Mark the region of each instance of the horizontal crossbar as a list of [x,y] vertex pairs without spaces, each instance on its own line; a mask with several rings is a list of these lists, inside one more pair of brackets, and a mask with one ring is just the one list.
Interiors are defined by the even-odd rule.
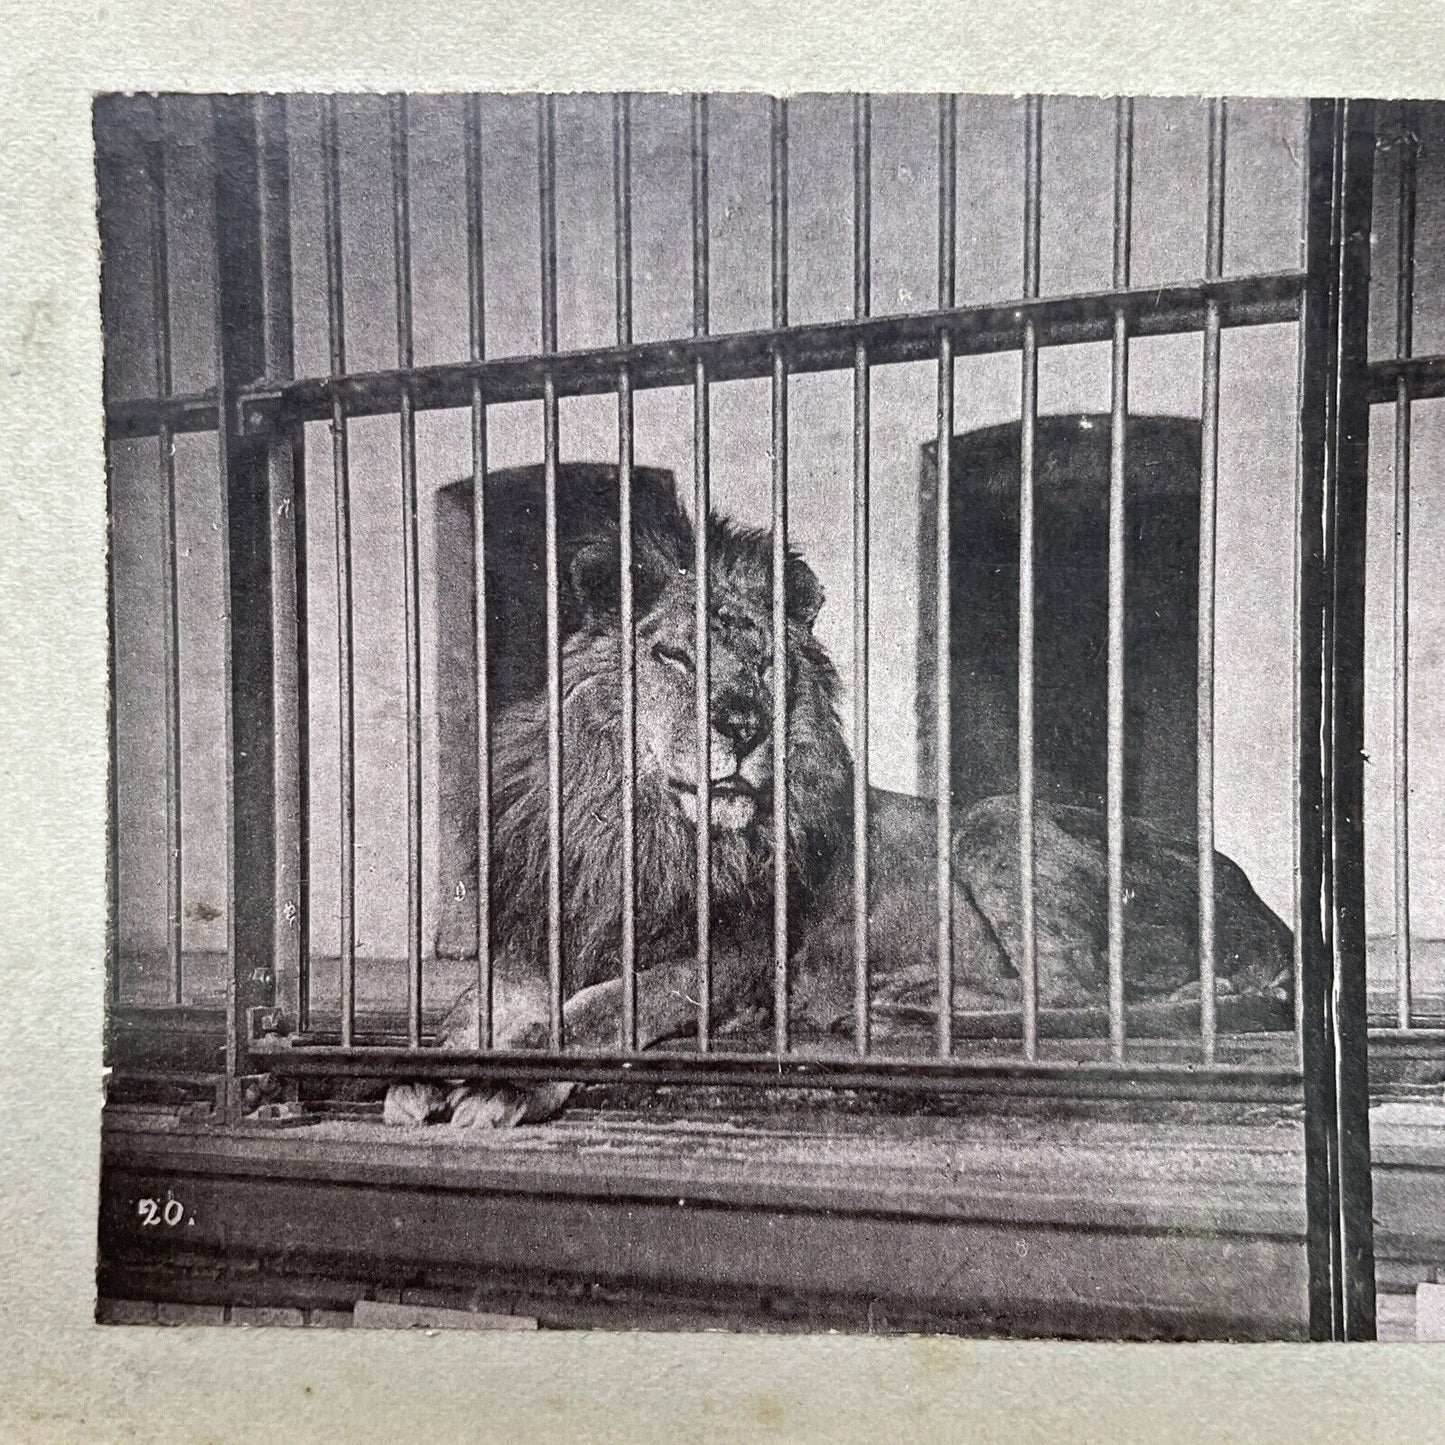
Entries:
[[113,401],[106,408],[107,441],[111,443],[157,436],[163,427],[168,427],[172,434],[207,432],[217,430],[217,408],[214,391],[175,395],[165,398],[144,398]]
[[1399,380],[1405,380],[1407,397],[1413,400],[1424,400],[1445,397],[1445,353],[1407,358],[1390,358],[1372,363],[1369,368],[1369,396],[1372,403],[1390,402],[1396,400]]
[[1209,300],[1218,301],[1223,324],[1235,326],[1287,322],[1298,316],[1301,279],[1295,272],[1168,288],[1084,294],[900,316],[888,316],[567,352],[313,379],[247,389],[241,394],[242,430],[262,433],[283,422],[328,420],[338,396],[348,417],[397,413],[407,390],[417,410],[466,407],[471,403],[474,382],[480,382],[484,400],[493,404],[541,399],[549,372],[559,397],[614,392],[620,371],[627,369],[633,390],[691,386],[701,361],[711,382],[769,377],[778,351],[794,374],[852,369],[860,343],[874,365],[934,359],[941,333],[953,335],[955,356],[1009,351],[1019,347],[1026,322],[1033,321],[1041,346],[1110,340],[1116,313],[1123,311],[1134,336],[1149,336],[1202,330]]
[[1126,1064],[1020,1059],[928,1059],[876,1056],[863,1060],[716,1052],[683,1054],[652,1051],[636,1056],[595,1053],[551,1055],[530,1051],[456,1051],[387,1047],[312,1045],[262,1038],[251,1042],[254,1064],[279,1076],[388,1077],[397,1079],[538,1082],[557,1080],[581,1082],[892,1090],[951,1094],[1080,1095],[1126,1099],[1196,1099],[1230,1101],[1298,1100],[1302,1081],[1298,1069],[1223,1064],[1209,1066],[1139,1061]]
[[[1124,314],[1131,336],[1146,337],[1202,330],[1209,302],[1218,302],[1221,324],[1234,327],[1292,322],[1298,318],[1302,275],[1285,272],[1158,288],[1097,292],[895,316],[882,316],[565,352],[256,384],[241,391],[239,427],[256,436],[288,422],[330,420],[337,397],[349,417],[396,414],[408,392],[417,411],[469,407],[477,381],[487,404],[540,400],[549,371],[559,397],[614,392],[620,371],[627,369],[633,391],[693,384],[700,361],[710,381],[721,382],[771,376],[774,355],[781,350],[793,374],[852,370],[861,344],[873,366],[935,359],[940,334],[952,335],[955,357],[1017,350],[1027,323],[1032,323],[1041,347],[1110,341],[1116,314]],[[216,427],[214,395],[200,395],[113,403],[106,413],[110,441],[156,434],[163,423],[176,433]]]

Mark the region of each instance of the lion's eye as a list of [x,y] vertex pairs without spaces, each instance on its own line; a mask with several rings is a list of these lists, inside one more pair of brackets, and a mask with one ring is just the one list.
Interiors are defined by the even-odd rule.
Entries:
[[690,654],[683,650],[661,643],[655,643],[652,649],[654,657],[663,664],[685,675],[691,674],[693,664]]

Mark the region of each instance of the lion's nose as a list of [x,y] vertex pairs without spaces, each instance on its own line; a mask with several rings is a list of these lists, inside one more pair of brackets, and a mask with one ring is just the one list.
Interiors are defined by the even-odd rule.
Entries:
[[739,692],[730,691],[722,694],[714,701],[712,719],[715,730],[732,743],[739,759],[751,752],[769,735],[769,716],[757,701]]

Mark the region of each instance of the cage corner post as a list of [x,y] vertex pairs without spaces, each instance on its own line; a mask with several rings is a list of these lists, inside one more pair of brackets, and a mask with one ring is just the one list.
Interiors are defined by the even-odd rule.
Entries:
[[[294,433],[251,434],[240,411],[244,386],[290,370],[291,324],[284,103],[279,97],[213,96],[219,453],[225,540],[228,932],[225,1062],[227,1119],[235,1120],[245,1107],[242,1081],[250,1072],[250,1011],[275,1006],[281,953],[279,896],[294,886],[304,901],[304,837],[300,788],[305,769],[299,746],[304,673],[295,667],[277,672],[278,640],[287,632],[300,642],[294,543],[302,534],[293,488],[300,480]],[[281,582],[273,541],[290,557],[294,575]],[[305,949],[305,902],[297,911],[298,968]],[[288,630],[272,609],[285,601],[293,617]],[[282,492],[293,504],[281,510]],[[282,775],[291,781],[281,797]]]
[[1369,413],[1367,345],[1375,126],[1371,102],[1317,100],[1310,103],[1308,137],[1309,183],[1301,366],[1300,645],[1300,814],[1299,853],[1302,947],[1302,1007],[1309,1330],[1314,1339],[1371,1340],[1376,1333],[1365,972],[1363,829],[1363,725],[1365,512]]

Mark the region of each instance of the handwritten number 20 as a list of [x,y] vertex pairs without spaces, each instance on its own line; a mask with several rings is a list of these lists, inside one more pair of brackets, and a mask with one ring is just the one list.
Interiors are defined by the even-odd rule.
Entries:
[[138,1201],[137,1211],[142,1227],[156,1227],[163,1225],[173,1228],[181,1224],[186,1218],[185,1207],[180,1200],[168,1195],[166,1199],[144,1198]]

